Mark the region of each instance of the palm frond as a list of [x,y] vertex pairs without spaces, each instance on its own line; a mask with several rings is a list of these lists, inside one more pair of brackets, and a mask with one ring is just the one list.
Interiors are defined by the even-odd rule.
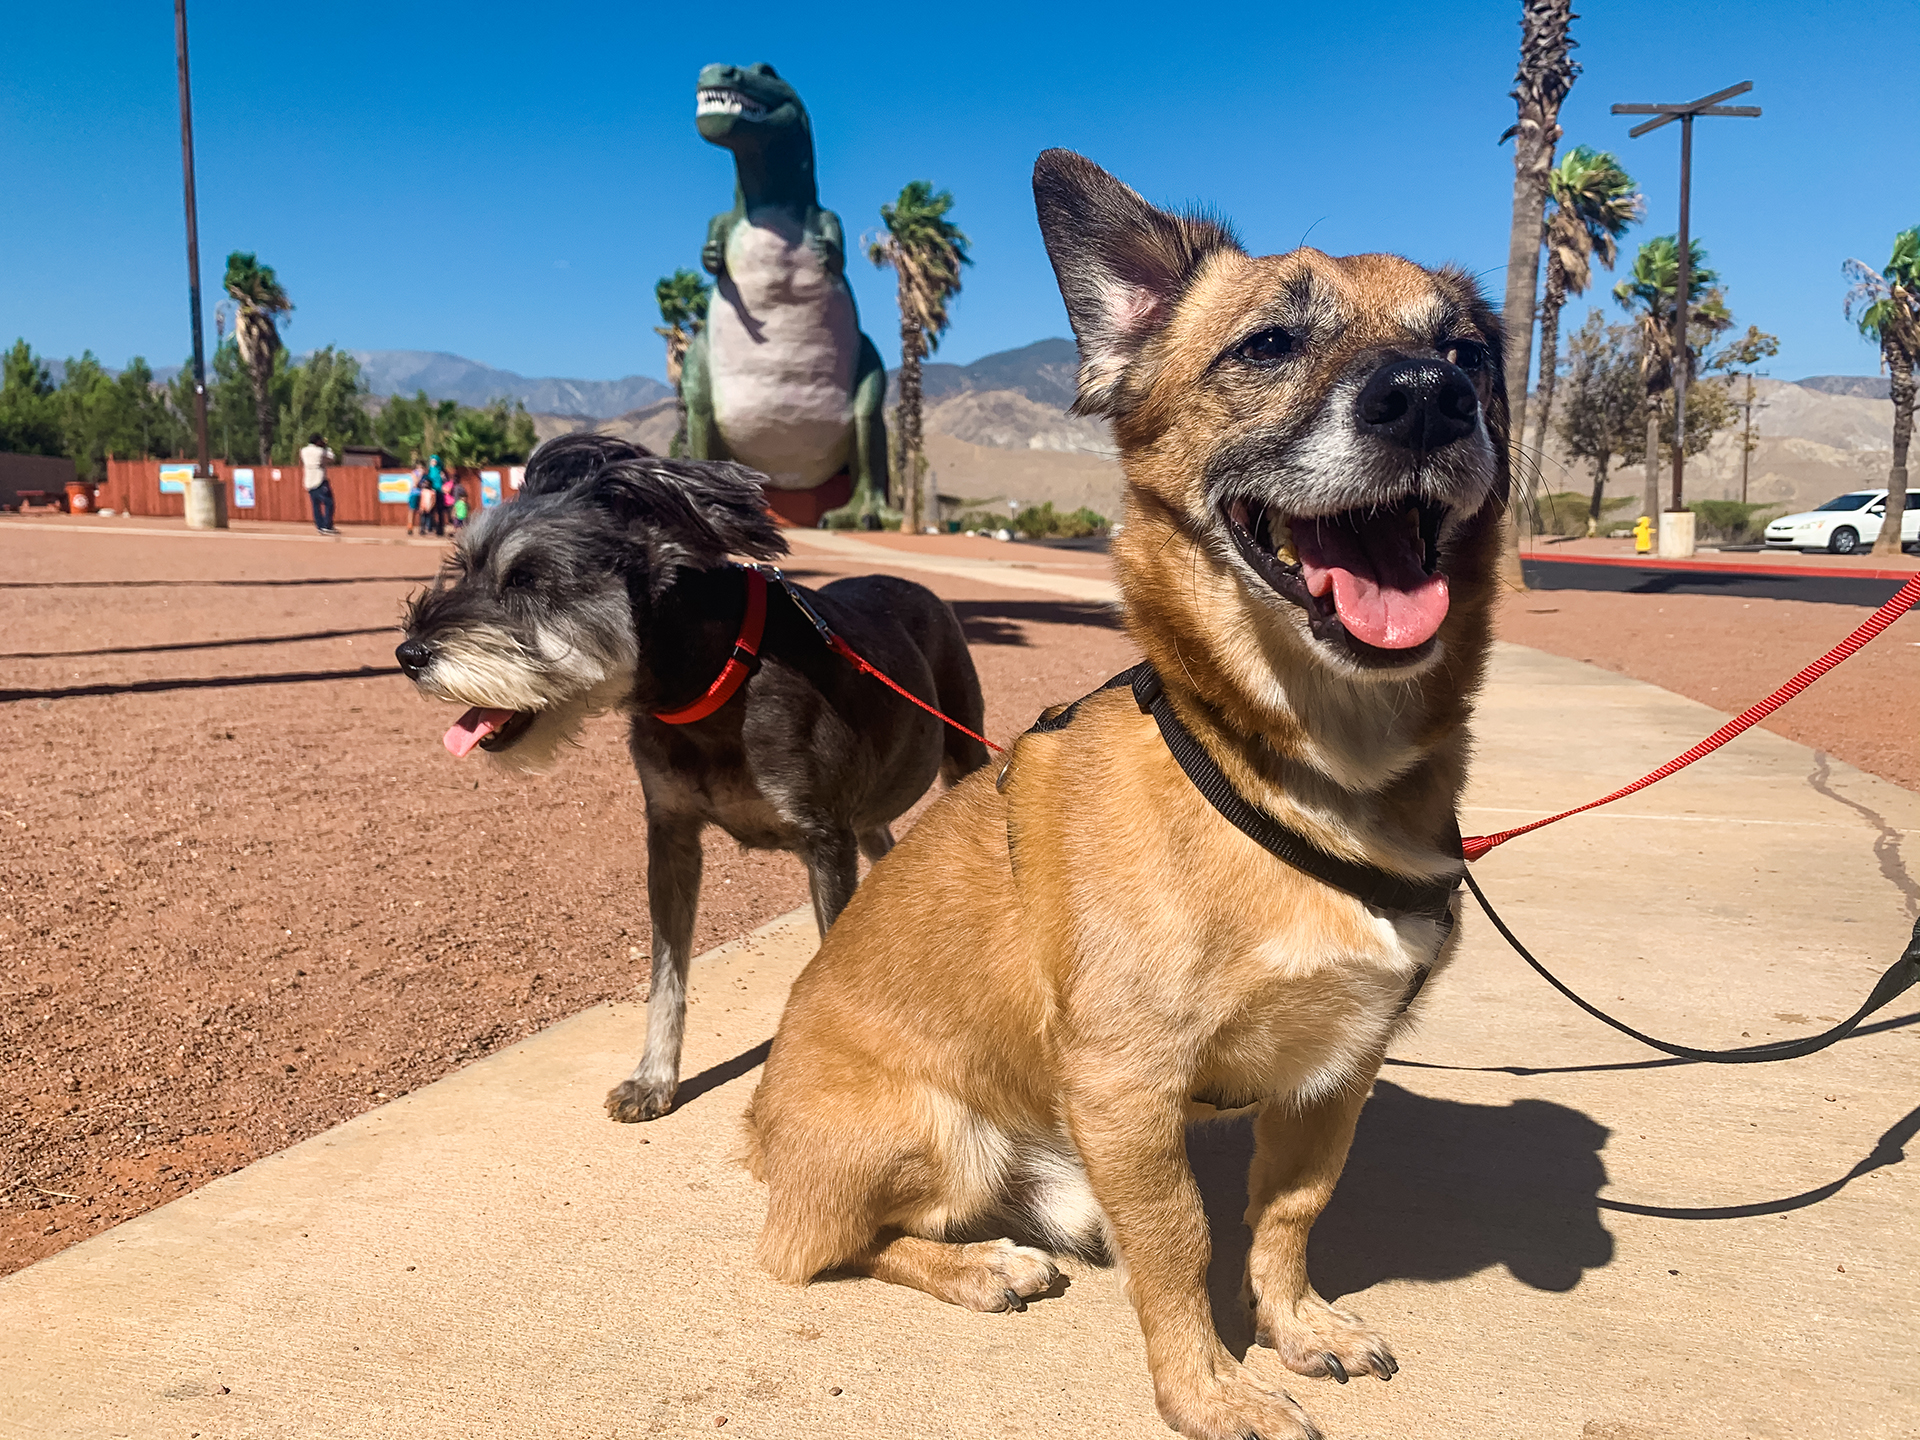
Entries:
[[699,273],[685,268],[679,268],[670,276],[661,278],[656,284],[655,293],[662,320],[670,327],[696,333],[706,317],[713,287]]
[[949,324],[948,303],[961,289],[961,267],[972,263],[969,238],[946,217],[954,202],[950,191],[934,192],[930,182],[918,180],[907,183],[894,203],[882,205],[880,214],[887,233],[868,244],[868,258],[876,265],[896,271],[902,317],[923,333],[929,352],[937,349],[939,338]]
[[294,307],[280,283],[273,268],[259,264],[256,253],[235,251],[229,254],[223,283],[225,290],[244,308],[264,312],[270,316],[289,313]]

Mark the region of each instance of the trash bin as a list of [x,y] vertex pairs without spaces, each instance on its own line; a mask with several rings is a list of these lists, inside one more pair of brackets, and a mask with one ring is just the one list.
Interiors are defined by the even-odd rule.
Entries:
[[90,513],[94,510],[97,488],[93,483],[82,481],[70,481],[65,483],[66,507],[69,513],[79,514]]

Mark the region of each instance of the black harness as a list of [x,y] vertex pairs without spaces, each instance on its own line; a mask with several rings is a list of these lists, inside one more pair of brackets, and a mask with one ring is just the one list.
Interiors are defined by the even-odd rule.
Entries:
[[[1196,789],[1222,817],[1283,863],[1374,908],[1393,914],[1425,916],[1439,924],[1443,944],[1454,923],[1450,902],[1465,875],[1464,861],[1448,875],[1431,880],[1416,880],[1329,853],[1307,837],[1239,794],[1202,746],[1179,720],[1152,663],[1145,661],[1109,680],[1095,693],[1128,687],[1142,713],[1152,715],[1167,747]],[[1029,732],[1050,733],[1066,728],[1088,695],[1037,721]],[[1416,999],[1432,968],[1422,964],[1401,1002],[1402,1012]],[[1458,850],[1458,825],[1449,827]]]

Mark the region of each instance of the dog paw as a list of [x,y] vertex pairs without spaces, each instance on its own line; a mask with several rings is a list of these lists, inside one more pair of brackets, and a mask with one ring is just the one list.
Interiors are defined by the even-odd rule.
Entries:
[[671,1083],[645,1082],[628,1078],[608,1093],[604,1103],[607,1114],[616,1122],[630,1123],[652,1120],[666,1114],[672,1107],[675,1085]]
[[1278,1305],[1255,1304],[1256,1343],[1272,1349],[1288,1369],[1303,1376],[1332,1379],[1344,1384],[1351,1376],[1369,1374],[1389,1382],[1400,1369],[1387,1343],[1353,1314],[1337,1309],[1310,1292],[1287,1313]]
[[1047,1253],[1000,1239],[961,1245],[958,1270],[951,1278],[950,1301],[984,1312],[1025,1311],[1027,1299],[1050,1288],[1059,1274]]
[[1156,1382],[1156,1399],[1161,1416],[1171,1428],[1191,1440],[1323,1440],[1322,1433],[1288,1393],[1261,1383],[1249,1370],[1229,1362],[1195,1385],[1177,1387]]

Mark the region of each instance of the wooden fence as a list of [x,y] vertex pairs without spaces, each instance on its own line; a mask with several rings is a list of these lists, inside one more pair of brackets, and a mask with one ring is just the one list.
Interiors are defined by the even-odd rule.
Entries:
[[[216,460],[211,468],[226,487],[229,518],[312,523],[312,516],[301,464],[237,466]],[[97,506],[136,516],[178,516],[184,514],[186,482],[194,463],[186,460],[108,460],[106,482],[98,488]],[[325,470],[335,499],[335,524],[406,526],[410,514],[406,500],[411,483],[411,471],[359,465],[333,465]],[[521,467],[502,465],[457,469],[454,474],[474,509],[513,498]]]

